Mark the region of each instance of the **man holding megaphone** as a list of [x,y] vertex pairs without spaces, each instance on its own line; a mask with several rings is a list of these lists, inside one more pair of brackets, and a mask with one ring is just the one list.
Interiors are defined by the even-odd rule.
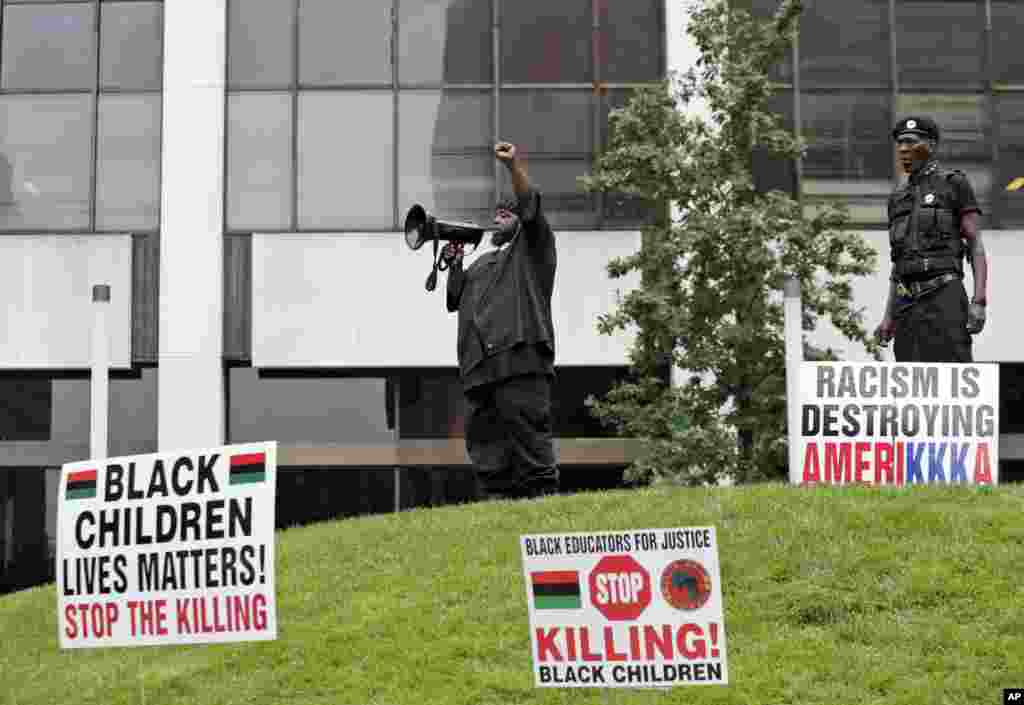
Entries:
[[498,229],[490,236],[494,249],[482,255],[467,269],[463,269],[463,242],[452,241],[445,247],[441,258],[448,264],[447,311],[458,312],[458,359],[466,402],[466,448],[477,474],[480,495],[484,498],[511,498],[534,497],[557,492],[559,476],[552,440],[551,391],[554,375],[554,333],[550,306],[556,268],[555,236],[542,211],[540,193],[531,186],[515,146],[504,141],[495,145],[495,156],[509,171],[515,197],[496,204],[494,222]]

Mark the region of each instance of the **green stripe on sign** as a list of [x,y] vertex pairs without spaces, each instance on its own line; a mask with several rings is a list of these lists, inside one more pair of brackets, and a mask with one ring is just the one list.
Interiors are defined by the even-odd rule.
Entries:
[[96,488],[79,488],[77,489],[68,489],[66,493],[66,499],[94,498],[96,495]]
[[534,595],[534,605],[536,609],[579,609],[581,606],[581,598],[577,595],[539,595],[541,596]]
[[231,473],[230,480],[230,485],[243,484],[249,484],[263,482],[265,481],[266,477],[265,473]]

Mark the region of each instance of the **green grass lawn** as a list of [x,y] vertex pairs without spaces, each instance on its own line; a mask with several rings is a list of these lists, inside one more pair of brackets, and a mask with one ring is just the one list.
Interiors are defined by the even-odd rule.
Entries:
[[[1024,687],[1024,486],[986,489],[929,487],[895,490],[860,488],[800,488],[772,485],[759,487],[622,491],[422,510],[321,524],[279,532],[277,542],[278,640],[269,642],[60,651],[54,585],[0,597],[0,705],[125,704],[238,704],[677,703],[877,705],[1001,704],[1003,687]],[[534,688],[518,536],[529,533],[695,526],[717,526],[731,684],[680,686],[668,692]]]

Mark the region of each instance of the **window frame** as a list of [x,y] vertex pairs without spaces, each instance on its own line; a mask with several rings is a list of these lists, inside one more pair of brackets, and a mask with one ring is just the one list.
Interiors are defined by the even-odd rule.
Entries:
[[[401,230],[407,204],[401,202],[399,153],[400,95],[406,91],[412,92],[424,89],[460,90],[485,90],[491,93],[492,126],[490,132],[492,143],[503,139],[500,116],[502,94],[507,89],[587,90],[591,92],[590,107],[595,120],[606,110],[608,89],[632,89],[659,84],[667,75],[668,58],[666,4],[659,3],[658,31],[660,48],[658,81],[607,83],[595,72],[592,82],[512,83],[503,81],[500,74],[501,16],[502,4],[512,0],[491,0],[492,28],[492,76],[487,83],[401,82],[400,17],[393,1],[391,16],[391,90],[393,103],[391,159],[392,163],[392,222],[387,227],[367,228],[354,225],[341,227],[300,227],[299,216],[298,169],[299,98],[302,93],[321,91],[341,92],[367,90],[370,85],[350,84],[301,85],[299,73],[300,37],[299,0],[290,0],[292,12],[292,77],[287,90],[292,94],[292,193],[291,222],[284,228],[258,227],[232,228],[228,222],[227,212],[228,153],[231,146],[225,145],[225,172],[223,233],[227,235],[242,235],[253,232],[272,234],[308,234],[391,233]],[[637,230],[645,225],[641,221],[631,224],[606,218],[602,194],[595,194],[591,223],[577,225],[554,223],[559,230]],[[230,139],[227,133],[227,106],[233,95],[254,91],[283,91],[283,87],[249,88],[227,85],[225,92],[225,141]],[[497,201],[509,183],[502,169],[496,169],[493,200]],[[596,128],[588,159],[590,167],[601,148],[601,130]],[[225,65],[230,66],[232,33],[228,25]],[[227,0],[226,12],[230,18],[232,4],[240,0]],[[597,4],[591,4],[591,15],[596,24]],[[374,89],[389,90],[382,84],[373,84]]]
[[[8,89],[0,87],[0,96],[32,96],[69,95],[86,96],[91,98],[91,110],[87,119],[90,123],[88,213],[87,223],[80,227],[6,227],[0,222],[0,237],[11,234],[16,235],[50,234],[61,235],[81,235],[131,232],[142,235],[155,235],[159,233],[161,218],[160,210],[162,198],[157,199],[157,222],[155,227],[125,228],[100,228],[97,215],[98,176],[99,109],[100,97],[108,95],[154,95],[160,98],[160,112],[162,117],[163,107],[163,71],[165,52],[163,38],[163,29],[165,21],[164,0],[67,0],[59,4],[89,6],[93,8],[93,29],[91,34],[93,79],[89,88],[56,90],[40,89]],[[130,4],[159,6],[159,32],[160,42],[157,52],[157,60],[160,67],[158,87],[146,89],[103,88],[102,83],[102,7]],[[3,0],[0,4],[0,46],[4,38],[4,11],[8,6],[29,7],[51,7],[59,3],[41,0]],[[156,168],[156,193],[162,195],[162,167],[163,135],[161,118],[159,128],[160,134]],[[3,55],[0,50],[0,70],[2,70]]]
[[[990,212],[985,215],[985,227],[991,229],[1013,229],[1015,225],[1003,223],[1003,209],[1000,204],[1006,197],[1003,184],[997,178],[1001,172],[1000,126],[997,109],[1001,97],[1009,95],[1024,95],[1024,79],[1015,83],[999,82],[998,77],[998,64],[994,52],[995,33],[992,24],[992,0],[985,0],[981,10],[984,14],[981,34],[984,44],[977,50],[981,54],[982,72],[980,85],[971,85],[961,82],[942,87],[932,86],[917,86],[905,87],[901,85],[897,49],[900,39],[896,14],[900,5],[911,4],[913,0],[888,0],[889,10],[887,21],[890,54],[889,99],[888,111],[890,124],[894,124],[900,116],[897,112],[898,101],[903,94],[940,93],[977,95],[990,116],[983,132],[988,143],[989,163],[992,176],[990,188],[977,194],[980,201],[988,203]],[[800,39],[798,35],[793,45],[790,62],[795,69],[791,83],[777,83],[777,88],[793,90],[795,132],[799,137],[804,132],[799,103],[805,90],[801,88],[800,53]],[[813,91],[840,91],[863,90],[864,87],[814,84]],[[800,193],[804,184],[802,160],[797,160],[795,164]],[[862,229],[887,229],[888,223],[859,223],[855,225]],[[894,158],[892,169],[892,187],[896,187],[902,178]],[[839,193],[826,195],[849,204],[850,200]],[[872,201],[884,204],[885,197],[875,196]],[[1024,5],[1019,10],[1024,21]]]

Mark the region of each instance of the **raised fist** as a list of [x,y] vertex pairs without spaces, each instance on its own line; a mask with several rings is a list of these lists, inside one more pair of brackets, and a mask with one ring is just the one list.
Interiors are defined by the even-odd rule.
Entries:
[[517,155],[516,147],[512,143],[506,142],[498,142],[495,147],[495,155],[498,160],[507,163],[514,161]]

